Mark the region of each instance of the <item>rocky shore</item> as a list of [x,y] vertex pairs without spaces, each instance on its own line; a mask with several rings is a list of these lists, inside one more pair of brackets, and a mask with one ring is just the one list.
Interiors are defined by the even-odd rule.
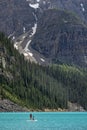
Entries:
[[15,103],[14,103],[11,101],[7,99],[6,99],[1,100],[0,98],[0,112],[22,112],[35,111],[40,111],[38,112],[42,111],[47,112],[53,111],[54,112],[60,111],[58,112],[65,112],[69,111],[67,112],[71,111],[76,112],[74,111],[84,112],[85,111],[83,107],[78,105],[75,103],[73,103],[69,102],[68,105],[68,109],[63,109],[59,108],[57,109],[52,109],[46,108],[42,110],[36,109],[37,110],[31,109],[29,109],[25,107],[24,109],[23,107],[18,105]]
[[25,111],[30,111],[26,108],[24,108],[18,105],[7,99],[3,99],[2,101],[0,98],[0,112],[15,112],[19,111],[17,112],[22,111],[20,112]]

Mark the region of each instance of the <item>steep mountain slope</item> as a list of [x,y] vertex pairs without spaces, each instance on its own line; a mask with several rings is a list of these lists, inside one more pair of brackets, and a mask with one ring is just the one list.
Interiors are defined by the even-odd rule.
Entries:
[[78,17],[73,14],[69,12],[60,10],[52,9],[50,10],[45,11],[39,21],[37,31],[32,41],[32,42],[31,46],[46,57],[47,58],[51,60],[56,63],[61,63],[74,64],[79,66],[83,66],[87,67],[87,26],[82,22],[81,21]]
[[[8,98],[13,101],[22,105],[24,105],[28,107],[29,108],[36,108],[43,109],[47,107],[50,108],[58,108],[58,107],[62,108],[66,108],[67,106],[66,96],[65,95],[67,94],[63,91],[66,91],[65,88],[63,88],[62,84],[58,83],[57,80],[56,80],[47,74],[48,73],[43,70],[46,68],[41,67],[38,65],[31,63],[29,63],[25,60],[24,59],[23,55],[20,55],[13,47],[12,43],[10,43],[10,41],[1,34],[0,37],[0,93],[1,97]],[[64,92],[64,94],[62,97],[62,93]],[[54,93],[53,91],[54,89]],[[56,97],[56,101],[55,99]]]
[[68,10],[68,11],[76,13],[84,22],[87,22],[87,4],[86,0],[55,0],[18,0],[7,0],[9,1],[4,0],[0,0],[0,27],[1,25],[0,31],[4,31],[6,33],[4,34],[11,35],[12,33],[13,37],[15,35],[19,36],[18,35],[23,33],[29,31],[34,24],[35,22],[35,18],[33,14],[36,13],[38,16],[39,17],[44,10],[48,9],[52,9],[56,8],[57,9]]
[[53,108],[57,109],[60,108],[64,109],[68,107],[67,105],[69,101],[73,103],[77,103],[77,105],[82,105],[86,110],[87,108],[87,70],[80,69],[73,66],[61,65],[56,65],[45,67],[40,66],[30,62],[27,62],[24,58],[24,56],[19,54],[14,48],[12,43],[2,34],[0,34],[0,98],[7,98],[14,102],[23,106],[27,106],[28,108],[41,109],[49,108]]
[[34,11],[28,4],[25,0],[0,0],[0,31],[4,32],[6,34],[10,37],[13,36],[17,36],[24,33],[25,32],[29,31],[33,25],[35,21],[35,19],[32,12]]
[[54,9],[54,7],[57,8],[70,11],[76,13],[83,21],[87,23],[87,1],[85,0],[51,0],[51,5]]
[[54,9],[54,8],[58,9],[67,10],[71,12],[73,12],[79,16],[83,21],[87,23],[87,1],[85,0],[38,0],[40,1],[36,0],[27,0],[33,4],[38,3],[39,3],[39,6],[41,10],[50,9]]
[[[87,34],[86,27],[82,24],[83,22],[86,26],[87,16],[87,4],[86,0],[75,0],[77,1],[71,0],[18,0],[11,0],[7,1],[3,0],[0,0],[0,31],[1,31],[8,35],[9,39],[10,38],[14,41],[14,45],[16,49],[18,49],[20,53],[25,54],[23,55],[27,58],[26,59],[36,62],[35,63],[43,64],[47,65],[52,62],[57,62],[55,63],[61,62],[78,65],[83,67],[87,65],[87,57],[86,32]],[[63,11],[54,11],[54,9],[59,9]],[[80,19],[76,18],[76,16],[74,18],[74,15],[78,15]],[[69,12],[75,12],[72,16],[72,13],[67,13]],[[30,47],[31,42],[32,41],[32,48],[31,45]],[[34,38],[33,42],[32,40],[33,38]],[[44,11],[47,10],[49,11]]]

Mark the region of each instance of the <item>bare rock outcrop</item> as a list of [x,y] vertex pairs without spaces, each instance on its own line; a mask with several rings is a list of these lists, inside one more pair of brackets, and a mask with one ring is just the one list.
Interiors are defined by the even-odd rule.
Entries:
[[14,103],[11,101],[7,99],[6,99],[1,100],[0,98],[0,112],[12,112],[25,111],[30,111],[26,108],[24,108],[20,106],[15,103]]
[[17,36],[24,33],[24,31],[29,31],[29,30],[34,22],[35,20],[32,12],[35,11],[28,5],[27,1],[23,0],[0,0],[0,31],[3,32],[9,36]]
[[72,14],[68,12],[54,9],[55,10],[49,10],[44,12],[38,25],[37,31],[32,42],[31,46],[40,53],[44,55],[45,57],[50,59],[51,60],[56,63],[64,63],[73,65],[77,65],[83,67],[83,66],[87,67],[87,31],[87,27],[79,18]]

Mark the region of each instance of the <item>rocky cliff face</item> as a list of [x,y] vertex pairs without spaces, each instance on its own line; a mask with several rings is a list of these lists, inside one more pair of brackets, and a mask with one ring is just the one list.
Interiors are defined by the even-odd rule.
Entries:
[[80,18],[86,22],[87,22],[87,4],[86,0],[51,0],[51,7],[54,8],[54,7],[57,8],[65,10],[68,10],[77,14]]
[[4,34],[11,35],[17,35],[17,36],[25,32],[29,31],[34,24],[35,22],[35,18],[33,14],[35,11],[37,14],[39,18],[40,13],[44,12],[42,11],[48,9],[52,9],[56,8],[57,9],[68,10],[68,11],[76,13],[83,21],[87,23],[87,4],[86,0],[55,0],[7,0],[0,0],[0,31],[2,31],[6,33]]
[[42,17],[38,25],[38,28],[35,36],[32,42],[32,47],[38,51],[42,54],[47,58],[51,59],[54,62],[66,63],[70,64],[74,64],[82,66],[87,66],[87,32],[87,28],[77,17],[72,14],[68,12],[55,10],[49,10],[45,12],[44,12]]
[[[10,38],[14,39],[21,35],[23,33],[22,38],[16,40],[18,40],[16,43],[16,48],[22,53],[27,55],[28,59],[30,59],[30,53],[34,56],[34,61],[38,61],[39,58],[40,60],[42,56],[44,58],[42,59],[49,58],[46,60],[50,61],[57,62],[55,63],[61,62],[63,63],[74,64],[82,66],[86,66],[87,64],[87,44],[86,46],[87,40],[87,27],[86,29],[87,23],[87,4],[86,0],[34,0],[7,0],[9,1],[4,0],[0,0],[0,31],[5,32]],[[37,55],[36,51],[32,51],[30,47],[29,49],[30,45],[30,44],[32,40],[32,48],[38,51],[39,52],[38,56],[35,56]],[[37,60],[35,58],[36,57],[38,57]],[[73,14],[71,13],[74,12]],[[20,43],[21,40],[21,45]],[[41,56],[39,55],[42,54]]]
[[12,36],[17,36],[27,31],[29,31],[29,30],[34,22],[35,21],[34,17],[32,13],[34,10],[30,7],[29,7],[28,3],[24,0],[0,0],[0,31],[5,32],[5,34]]
[[49,9],[58,9],[67,10],[71,12],[73,12],[79,16],[83,21],[87,23],[87,1],[86,0],[27,0],[32,3],[37,3],[37,1],[40,1],[38,2],[40,7],[42,10]]

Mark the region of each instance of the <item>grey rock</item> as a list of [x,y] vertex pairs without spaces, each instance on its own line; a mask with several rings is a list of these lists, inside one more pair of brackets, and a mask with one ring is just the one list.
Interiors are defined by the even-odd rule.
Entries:
[[83,67],[87,67],[87,43],[86,45],[87,39],[87,27],[84,23],[79,20],[79,18],[74,15],[70,13],[65,11],[55,10],[47,10],[49,11],[45,11],[42,16],[40,22],[39,20],[37,31],[31,44],[32,48],[36,49],[38,52],[42,54],[47,58],[51,59],[53,62],[58,63],[58,62],[63,63],[69,64],[76,65]]
[[23,33],[23,27],[25,27],[26,31],[30,31],[29,30],[34,22],[35,21],[34,17],[32,13],[34,11],[33,9],[29,7],[28,3],[24,0],[7,0],[9,1],[5,0],[7,1],[4,0],[0,0],[0,31],[4,32],[5,34],[9,35],[13,34],[13,35],[17,36]]
[[1,100],[0,98],[0,112],[9,112],[13,111],[11,112],[24,111],[30,111],[26,108],[24,108],[20,106],[15,103],[14,103],[11,101],[7,99],[6,99]]

